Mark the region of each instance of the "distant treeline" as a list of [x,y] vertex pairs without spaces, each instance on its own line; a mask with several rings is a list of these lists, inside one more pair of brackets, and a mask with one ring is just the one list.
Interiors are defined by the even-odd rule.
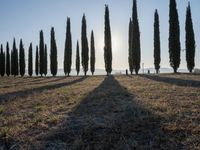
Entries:
[[[14,37],[11,53],[8,41],[6,45],[6,50],[3,50],[3,46],[1,43],[0,58],[0,75],[3,76],[6,74],[8,76],[12,75],[16,76],[20,75],[24,77],[26,68],[25,59],[25,51],[22,39],[20,41],[19,48],[19,52]],[[76,66],[77,75],[79,75],[81,63],[85,76],[87,75],[89,63],[89,58],[90,60],[90,70],[93,76],[95,69],[95,41],[93,29],[91,32],[90,47],[90,51],[89,50],[87,34],[87,26],[85,13],[82,18],[81,43],[81,54],[79,47],[79,41],[77,41],[76,56],[75,66]],[[137,4],[136,0],[133,0],[132,16],[129,23],[129,50],[128,48],[129,54],[128,59],[130,72],[132,73],[138,74],[140,69],[141,59],[140,31],[137,11]],[[170,0],[169,9],[169,52],[170,64],[176,74],[180,64],[180,55],[181,51],[180,40],[180,33],[179,20],[177,8],[176,4],[176,0]],[[48,64],[47,60],[48,54],[47,46],[44,41],[43,31],[41,29],[39,44],[36,48],[35,55],[35,64],[33,64],[33,47],[31,42],[28,51],[28,75],[31,76],[33,75],[33,68],[35,67],[34,71],[36,75],[45,76],[47,75],[48,68]],[[186,19],[185,26],[186,38],[185,42],[186,54],[187,67],[190,73],[193,71],[195,64],[195,36],[194,32],[190,4],[189,2],[186,12]],[[110,25],[109,10],[108,5],[105,5],[104,49],[104,54],[105,68],[107,75],[111,74],[112,70],[112,41]],[[70,75],[72,63],[72,44],[71,25],[70,18],[67,18],[66,32],[66,36],[64,54],[64,62],[63,60],[64,68],[64,72],[66,76]],[[161,58],[160,56],[161,50],[159,22],[159,14],[157,10],[155,10],[154,21],[154,63],[156,72],[159,73]],[[54,28],[52,26],[51,30],[50,49],[50,61],[49,63],[52,76],[56,76],[58,68],[57,61],[57,48]],[[90,58],[89,57],[89,51],[90,53]]]

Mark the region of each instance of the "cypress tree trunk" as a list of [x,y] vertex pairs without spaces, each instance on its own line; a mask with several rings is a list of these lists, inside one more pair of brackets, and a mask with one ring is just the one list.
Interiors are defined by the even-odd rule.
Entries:
[[107,73],[107,75],[111,74],[112,70],[112,47],[111,32],[110,26],[109,11],[108,5],[105,5],[105,24],[104,39],[104,45],[105,43],[104,50],[104,57],[105,65],[105,69]]
[[95,69],[95,47],[94,34],[92,30],[91,35],[91,49],[90,62],[90,67],[92,75],[94,75]]
[[48,68],[47,66],[48,62],[47,61],[47,45],[45,43],[45,47],[44,58],[44,74],[46,77]]
[[52,26],[51,33],[51,45],[50,52],[51,50],[50,59],[50,64],[51,74],[54,76],[56,76],[57,72],[57,48],[56,44],[55,35],[54,29]]
[[132,33],[133,35],[132,30],[132,25],[133,27],[132,22],[132,21],[130,18],[129,27],[129,50],[128,48],[129,54],[128,58],[129,64],[129,69],[131,73],[132,76],[134,68],[133,54],[131,53],[133,53],[132,50],[133,46],[132,48],[132,42],[133,38],[132,40]]
[[160,36],[159,21],[159,16],[157,11],[156,9],[154,16],[154,64],[157,75],[159,72],[161,59],[160,56]]
[[40,54],[39,58],[40,64],[40,70],[39,71],[41,76],[43,76],[44,72],[44,60],[45,62],[44,57],[44,50],[45,52],[44,48],[45,50],[44,43],[44,39],[43,32],[41,29],[40,34],[40,38],[39,49],[40,53],[39,51]]
[[40,67],[39,62],[39,51],[38,53],[39,49],[37,45],[36,47],[36,51],[35,64],[35,73],[37,77],[39,73],[39,65]]
[[132,20],[132,25],[133,23],[132,30],[132,52],[134,64],[134,67],[136,75],[137,75],[140,69],[141,54],[140,39],[140,34],[139,25],[137,13],[137,4],[136,0],[133,0]]
[[31,42],[29,48],[28,61],[28,73],[30,77],[32,76],[33,72],[33,62],[32,49],[32,44]]
[[85,77],[87,75],[88,67],[89,55],[88,57],[89,53],[88,55],[89,49],[88,45],[87,32],[87,28],[85,15],[84,13],[82,20],[82,32],[81,36],[82,50],[82,64]]
[[19,53],[19,59],[20,69],[20,73],[21,77],[23,77],[25,73],[25,55],[23,43],[21,38],[20,42]]
[[177,73],[177,69],[179,68],[180,62],[180,49],[181,51],[180,42],[180,32],[179,23],[178,14],[176,6],[176,0],[170,0],[170,4],[169,23],[169,50],[170,64],[174,71],[174,73]]
[[10,62],[10,55],[9,48],[9,44],[7,41],[6,48],[6,72],[7,76],[10,76],[11,69]]
[[186,35],[186,43],[185,41],[186,49],[186,55],[187,67],[190,73],[192,73],[193,68],[194,70],[195,62],[195,36],[193,26],[191,11],[190,4],[189,2],[187,9],[186,16],[186,23],[185,27]]
[[77,40],[77,46],[76,51],[77,49],[76,56],[76,65],[77,77],[79,75],[80,69],[80,60],[79,47],[79,42]]
[[67,25],[66,36],[65,47],[64,62],[64,71],[65,75],[68,74],[68,77],[71,71],[72,57],[72,44],[71,31],[71,27],[70,18],[67,18]]

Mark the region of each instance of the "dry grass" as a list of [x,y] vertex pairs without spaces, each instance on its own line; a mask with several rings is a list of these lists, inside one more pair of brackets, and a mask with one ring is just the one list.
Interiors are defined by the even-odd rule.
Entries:
[[167,74],[156,76],[145,75],[135,76],[121,76],[109,77],[99,76],[83,78],[84,77],[71,77],[67,78],[63,77],[51,78],[0,78],[0,149],[6,148],[15,149],[200,149],[200,76],[184,74],[176,75]]

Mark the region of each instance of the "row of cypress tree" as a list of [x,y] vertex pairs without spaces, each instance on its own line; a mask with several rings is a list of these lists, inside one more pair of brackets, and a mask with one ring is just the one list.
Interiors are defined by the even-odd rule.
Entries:
[[[7,76],[13,75],[15,76],[19,75],[24,76],[25,74],[25,67],[26,69],[25,60],[25,53],[24,46],[22,40],[20,40],[19,51],[19,55],[18,52],[18,48],[17,50],[15,39],[13,41],[13,47],[11,53],[11,57],[10,54],[9,45],[7,41],[6,52],[6,56],[4,51],[3,50],[3,45],[1,45],[0,56],[0,75],[3,76],[7,73]],[[48,58],[47,50],[47,46],[44,42],[44,37],[42,29],[40,32],[40,37],[39,46],[40,47],[36,46],[35,65],[35,73],[38,77],[39,73],[41,76],[45,75],[46,77],[47,73],[48,67],[47,56]],[[65,44],[64,57],[64,73],[69,76],[71,71],[72,57],[72,46],[71,27],[70,18],[67,18],[66,40]],[[86,19],[85,15],[83,15],[82,24],[82,65],[86,76],[88,69],[89,53],[88,55],[89,50],[87,38],[87,34]],[[57,65],[57,48],[54,29],[52,26],[51,30],[50,49],[50,69],[52,76],[56,76],[58,68]],[[93,75],[95,71],[95,48],[94,33],[92,30],[91,35],[91,43],[90,66],[92,74]],[[29,76],[33,76],[33,49],[32,42],[29,47],[28,54],[28,72]],[[80,61],[79,42],[77,42],[76,63],[77,76],[78,74],[79,76],[80,68]]]
[[[181,50],[180,41],[180,33],[179,20],[177,8],[176,0],[170,0],[169,9],[169,52],[170,64],[174,71],[174,73],[177,73],[177,71],[180,65],[181,60],[180,57]],[[140,68],[140,35],[138,19],[137,14],[137,4],[136,0],[133,0],[133,4],[132,17],[130,20],[129,25],[129,57],[128,59],[129,63],[129,67],[131,74],[132,74],[134,70],[137,75]],[[191,72],[192,72],[194,68],[195,64],[195,36],[193,26],[191,11],[190,2],[187,7],[186,16],[185,30],[186,34],[186,39],[185,44],[187,67],[190,73]],[[157,9],[155,10],[154,19],[154,64],[156,72],[157,73],[159,73],[161,59],[160,55],[161,51],[160,36],[160,32],[159,15]]]
[[[140,33],[137,9],[137,1],[133,0],[132,16],[129,23],[129,58],[128,56],[129,68],[132,75],[135,70],[135,74],[138,74],[140,69],[141,57]],[[170,0],[169,9],[169,52],[170,64],[174,71],[176,73],[180,65],[180,54],[181,50],[180,41],[180,31],[176,0]],[[6,48],[6,56],[3,50],[3,46],[1,44],[0,59],[0,73],[2,77],[5,73],[9,76],[10,74],[15,76],[19,75],[24,76],[25,72],[25,56],[23,44],[22,40],[20,40],[19,53],[18,57],[18,51],[16,47],[15,38],[13,44],[13,48],[11,52],[11,58],[9,52],[9,47],[8,42]],[[187,67],[190,72],[194,69],[195,63],[195,38],[192,19],[190,3],[189,3],[187,8],[186,15],[185,32],[186,30],[186,39],[185,43],[186,47],[186,55]],[[104,54],[105,68],[107,75],[111,74],[112,70],[112,40],[110,24],[109,11],[108,5],[105,5],[105,18],[104,41]],[[40,31],[40,38],[39,47],[36,45],[35,71],[36,75],[47,75],[48,62],[47,61],[47,46],[44,41],[43,31]],[[70,18],[67,18],[66,36],[64,54],[64,71],[65,75],[70,75],[72,62],[72,44],[71,27]],[[87,75],[88,70],[89,54],[89,49],[87,35],[87,27],[85,13],[82,18],[81,43],[81,55],[82,61],[81,61],[83,69],[85,75]],[[154,63],[156,72],[159,73],[161,59],[160,55],[161,51],[160,36],[160,32],[159,15],[157,10],[155,10],[154,19]],[[51,30],[50,59],[50,68],[52,76],[56,76],[58,67],[57,64],[57,47],[55,37],[55,32],[53,26]],[[90,67],[92,75],[94,74],[95,70],[95,50],[94,33],[92,30],[91,34],[90,55]],[[28,73],[31,77],[33,73],[33,55],[32,57],[33,50],[32,43],[29,47],[28,66]],[[77,75],[79,75],[80,69],[80,54],[79,43],[77,40],[76,57],[76,67]]]
[[[3,47],[1,44],[0,61],[0,71],[2,77],[6,73],[10,77],[10,70],[12,75],[16,76],[18,75],[25,76],[25,56],[24,47],[21,39],[20,41],[19,52],[19,61],[18,58],[18,50],[16,47],[16,43],[14,38],[13,44],[13,48],[11,54],[11,58],[9,52],[9,45],[7,42],[7,48],[6,59],[5,58],[5,54],[3,51]],[[44,37],[42,29],[40,32],[39,48],[38,46],[36,46],[35,65],[35,73],[38,77],[39,73],[42,76],[47,74],[48,67],[47,56],[48,56],[47,51],[47,46],[44,42]],[[111,35],[109,15],[109,9],[107,5],[105,7],[105,46],[104,50],[105,64],[107,74],[110,74],[112,71],[112,50]],[[72,59],[72,44],[71,27],[70,18],[67,18],[66,36],[64,54],[64,73],[69,76],[71,71]],[[82,61],[81,61],[83,69],[85,76],[87,75],[89,58],[89,49],[87,35],[87,27],[85,13],[82,19],[81,42],[81,49],[82,47],[81,55]],[[50,70],[52,75],[55,76],[57,75],[58,66],[57,59],[57,48],[54,29],[52,26],[51,30],[50,49]],[[94,74],[95,70],[95,44],[94,33],[92,29],[91,33],[90,50],[90,67],[92,75]],[[28,54],[28,72],[29,76],[33,76],[33,47],[31,42],[29,47]],[[80,56],[79,43],[77,40],[76,57],[76,67],[77,75],[79,75],[80,69]],[[5,60],[7,61],[5,65]]]

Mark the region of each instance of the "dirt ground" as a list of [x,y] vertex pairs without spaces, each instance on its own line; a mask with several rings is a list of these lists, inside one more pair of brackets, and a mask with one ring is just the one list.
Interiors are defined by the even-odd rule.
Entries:
[[42,78],[38,77],[28,78],[29,77],[19,78],[9,77],[0,78],[0,149],[28,149],[35,150],[40,149],[57,150],[73,149],[71,150],[89,149],[93,150],[110,149],[116,150],[117,149],[181,149],[200,149],[200,75],[180,74],[175,75],[171,74],[163,74],[161,75],[115,76],[73,77],[52,77]]

